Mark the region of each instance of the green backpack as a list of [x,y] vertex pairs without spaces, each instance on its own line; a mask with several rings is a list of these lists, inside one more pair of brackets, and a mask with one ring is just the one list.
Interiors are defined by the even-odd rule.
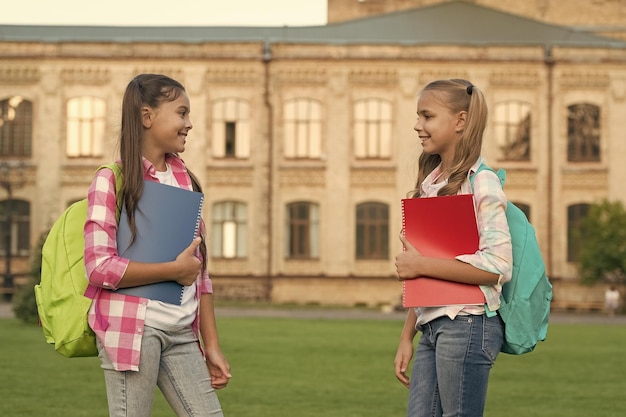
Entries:
[[[512,243],[513,268],[511,281],[503,285],[502,292],[500,299],[501,305],[497,312],[486,311],[489,316],[500,315],[504,323],[505,329],[504,341],[501,351],[510,354],[523,354],[533,351],[538,341],[546,340],[552,296],[552,286],[546,274],[545,266],[536,237],[534,228],[522,211],[509,201],[507,202],[506,215],[510,231]],[[501,169],[496,172],[482,163],[475,174],[485,169],[495,172],[498,176],[503,187],[506,177],[506,172]],[[470,180],[472,190],[474,175]]]
[[[65,357],[82,357],[97,356],[95,335],[88,324],[87,317],[92,300],[83,295],[88,284],[84,262],[84,227],[87,215],[87,200],[83,199],[71,205],[54,223],[42,247],[41,282],[34,288],[39,318],[47,343],[54,344],[56,351]],[[113,171],[116,181],[116,190],[120,190],[122,183],[121,168],[117,163],[101,165],[98,169],[107,168]]]

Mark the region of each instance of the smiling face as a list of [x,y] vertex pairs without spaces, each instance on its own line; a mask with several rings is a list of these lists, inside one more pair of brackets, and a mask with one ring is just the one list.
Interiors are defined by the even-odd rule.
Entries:
[[413,129],[418,133],[423,148],[423,152],[427,154],[438,154],[443,160],[451,161],[454,156],[456,142],[461,136],[462,131],[465,118],[465,112],[454,113],[447,107],[442,104],[441,97],[430,91],[424,91],[419,97],[417,105],[417,113],[418,119]]
[[184,91],[180,91],[175,99],[171,101],[165,101],[157,108],[152,108],[147,106],[142,109],[142,117],[144,128],[144,150],[150,149],[152,153],[156,152],[164,154],[169,153],[179,153],[184,151],[188,132],[193,127],[189,117],[190,111],[190,103],[188,95]]

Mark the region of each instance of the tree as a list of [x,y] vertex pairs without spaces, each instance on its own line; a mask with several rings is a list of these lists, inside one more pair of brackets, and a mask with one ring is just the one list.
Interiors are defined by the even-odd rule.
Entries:
[[604,200],[599,203],[591,205],[587,217],[581,223],[579,234],[581,247],[579,255],[579,271],[581,282],[585,284],[591,285],[597,282],[606,282],[616,284],[624,284],[626,280],[626,210],[621,202],[611,202]]

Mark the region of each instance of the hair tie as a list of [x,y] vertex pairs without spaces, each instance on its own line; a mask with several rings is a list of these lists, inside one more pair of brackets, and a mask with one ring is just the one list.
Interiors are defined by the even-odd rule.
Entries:
[[143,90],[143,86],[141,80],[140,82],[139,77],[135,77],[133,80],[138,88],[138,89]]
[[473,90],[474,86],[470,84],[467,88],[466,90],[468,95],[472,95]]

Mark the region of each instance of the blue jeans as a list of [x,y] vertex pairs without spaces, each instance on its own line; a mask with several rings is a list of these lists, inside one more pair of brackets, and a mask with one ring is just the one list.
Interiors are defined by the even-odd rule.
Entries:
[[150,417],[155,391],[157,385],[177,416],[223,416],[220,404],[215,391],[211,386],[210,377],[196,338],[190,327],[176,332],[166,332],[146,326],[142,338],[139,371],[115,371],[98,340],[99,355],[104,371],[110,417]]
[[489,373],[503,343],[503,324],[499,316],[489,317],[482,315],[459,315],[453,320],[446,316],[435,319],[423,326],[422,333],[415,355],[411,378],[407,417],[478,417],[483,416],[486,398]]

